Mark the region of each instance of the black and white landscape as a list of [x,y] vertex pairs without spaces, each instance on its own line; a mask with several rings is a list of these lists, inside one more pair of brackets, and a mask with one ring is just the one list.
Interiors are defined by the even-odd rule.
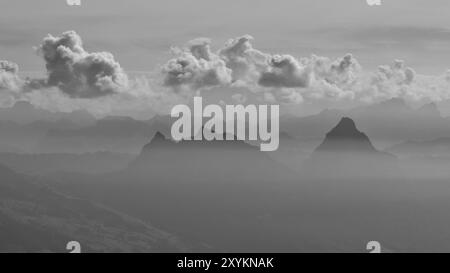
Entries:
[[[368,6],[364,0],[341,1],[323,0],[242,1],[237,5],[215,0],[83,1],[80,7],[69,6],[63,1],[0,1],[0,188],[0,252],[68,252],[65,245],[71,241],[79,242],[83,252],[365,252],[368,241],[379,241],[383,252],[450,252],[450,39],[447,13],[450,3],[439,0],[428,1],[410,0],[384,1],[381,6]],[[171,134],[173,106],[179,104],[191,106],[194,96],[202,96],[205,105],[280,105],[279,148],[270,152],[260,151],[260,141],[240,140],[174,140]]]

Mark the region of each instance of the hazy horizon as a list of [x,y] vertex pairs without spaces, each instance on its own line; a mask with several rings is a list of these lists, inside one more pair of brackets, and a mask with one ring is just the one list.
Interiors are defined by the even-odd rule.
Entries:
[[[450,2],[446,0],[381,0],[380,6],[369,6],[365,0],[252,0],[208,0],[81,0],[81,6],[69,6],[65,0],[13,1],[0,0],[0,217],[0,252],[68,252],[67,243],[80,243],[83,252],[197,252],[232,253],[367,252],[367,242],[379,241],[383,252],[450,252],[450,57]],[[244,120],[236,126],[234,139],[190,140],[191,136],[213,133],[223,136],[220,125],[242,119],[230,114],[237,104]],[[183,134],[173,134],[174,117],[169,115],[172,111],[188,118],[182,122]],[[273,148],[263,151],[261,144],[273,140]],[[247,113],[242,105],[252,105]]]

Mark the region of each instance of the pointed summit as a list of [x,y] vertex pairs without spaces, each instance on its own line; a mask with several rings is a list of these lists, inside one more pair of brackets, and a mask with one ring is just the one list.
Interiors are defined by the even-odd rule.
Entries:
[[355,123],[351,118],[345,117],[340,120],[340,122],[328,133],[327,134],[327,138],[357,138],[361,137],[361,132],[356,128],[356,124]]
[[390,154],[376,150],[367,135],[357,129],[354,121],[350,118],[344,117],[340,121],[326,136],[324,140],[316,149],[305,163],[303,167],[306,176],[315,179],[323,179],[332,181],[354,179],[380,178],[380,174],[386,176],[395,175],[397,174],[395,157]]
[[370,152],[374,152],[376,151],[372,144],[367,135],[357,129],[354,121],[351,118],[345,117],[340,120],[340,121],[331,131],[326,134],[326,138],[322,143],[315,151],[337,151]]
[[152,139],[152,143],[154,141],[158,142],[159,141],[166,140],[166,137],[159,131],[157,131]]
[[148,150],[153,149],[163,148],[164,147],[171,144],[172,142],[172,140],[171,139],[167,139],[165,135],[159,131],[157,131],[149,143],[144,146],[141,152],[141,154],[143,154],[147,153]]
[[[148,157],[152,157],[156,152],[161,151],[169,150],[170,149],[177,146],[177,143],[170,138],[166,138],[164,134],[159,131],[157,131],[153,137],[150,142],[143,146],[139,155],[135,160],[130,163],[132,165],[137,165],[135,164],[141,162],[146,162],[146,161]],[[147,167],[142,167],[145,168]]]
[[154,132],[158,132],[158,131],[164,135],[169,136],[171,133],[171,125],[173,122],[170,116],[164,115],[166,116],[157,115],[148,121],[148,122],[151,128]]

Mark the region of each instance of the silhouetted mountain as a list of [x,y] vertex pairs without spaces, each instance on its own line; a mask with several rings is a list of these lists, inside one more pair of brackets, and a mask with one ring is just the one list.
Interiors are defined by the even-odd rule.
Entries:
[[348,117],[344,117],[326,136],[322,143],[316,149],[311,156],[305,163],[304,169],[306,177],[311,177],[323,179],[334,179],[339,180],[343,179],[366,178],[373,178],[377,177],[380,179],[395,174],[397,166],[395,157],[393,155],[376,150],[367,135],[357,129],[354,121]]
[[376,152],[376,150],[365,133],[360,132],[356,127],[355,122],[351,119],[345,116],[331,131],[327,133],[324,142],[316,148],[316,152],[337,152],[360,153],[372,153]]
[[148,123],[150,126],[153,132],[154,135],[158,132],[160,132],[165,135],[170,136],[171,134],[171,126],[174,121],[175,120],[171,117],[167,115],[163,116],[157,115],[156,116],[149,120]]
[[294,137],[302,140],[309,139],[320,139],[326,132],[329,128],[338,122],[341,116],[347,116],[353,119],[363,131],[371,136],[371,141],[380,147],[387,147],[392,145],[410,139],[415,140],[426,140],[440,138],[450,135],[450,120],[441,116],[436,104],[433,103],[425,105],[419,109],[415,109],[406,104],[404,100],[397,98],[378,103],[366,106],[362,106],[349,110],[326,110],[316,115],[304,117],[286,117],[280,120],[280,130],[285,131]]
[[[264,235],[260,219],[292,198],[292,195],[283,192],[286,186],[298,184],[298,175],[286,167],[270,158],[266,153],[243,141],[182,141],[176,142],[159,132],[142,149],[140,154],[126,170],[105,175],[83,176],[72,174],[63,174],[53,179],[65,181],[56,185],[60,190],[99,202],[144,220],[151,220],[153,224],[184,239],[209,246],[213,249],[248,251],[254,243],[267,250],[276,248],[280,245],[287,245],[286,239],[282,242],[263,239]],[[242,241],[243,235],[235,236],[226,232],[231,230],[235,233],[245,234],[246,240],[253,243],[242,245],[235,242]]]
[[46,186],[37,183],[29,177],[18,174],[0,165],[0,252],[67,252],[65,247],[68,242],[74,240],[80,242],[83,252],[145,252],[178,251],[185,249],[175,238],[169,234],[161,231],[144,222],[84,200],[68,197],[54,191]]
[[[233,140],[193,141],[183,141],[175,142],[158,131],[149,144],[145,145],[137,159],[130,166],[130,171],[139,173],[142,172],[149,174],[154,178],[169,178],[174,180],[195,179],[201,179],[207,181],[214,181],[226,179],[234,183],[239,183],[239,181],[250,180],[273,181],[279,179],[279,176],[288,176],[291,172],[278,163],[268,157],[266,153],[260,151],[258,147],[248,144],[244,141]],[[176,172],[169,171],[176,168]]]

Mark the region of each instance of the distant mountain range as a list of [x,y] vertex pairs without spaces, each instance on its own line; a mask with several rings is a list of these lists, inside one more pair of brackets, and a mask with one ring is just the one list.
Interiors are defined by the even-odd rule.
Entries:
[[86,126],[91,125],[95,122],[96,118],[87,112],[88,111],[79,110],[71,112],[53,112],[36,107],[26,101],[18,101],[10,108],[0,108],[0,121],[7,121],[23,125],[26,124],[30,124],[36,122],[56,122],[63,121],[67,123],[72,123],[78,126]]
[[363,106],[348,110],[325,110],[316,115],[304,117],[298,117],[286,116],[281,119],[280,131],[281,130],[296,138],[304,140],[321,138],[326,133],[329,128],[338,123],[340,118],[344,116],[352,118],[364,132],[368,134],[376,147],[383,148],[393,145],[406,140],[429,140],[443,137],[450,136],[450,119],[441,116],[437,107],[433,102],[418,109],[411,108],[401,99],[396,98],[387,101],[367,106]]
[[[64,173],[50,176],[59,183],[51,185],[64,192],[101,203],[137,218],[153,222],[157,226],[179,237],[206,247],[206,251],[243,251],[260,250],[301,251],[307,243],[309,233],[319,240],[321,232],[307,228],[319,224],[331,238],[337,230],[329,231],[335,221],[356,224],[357,214],[353,215],[350,210],[360,213],[352,202],[357,200],[376,205],[370,210],[379,213],[379,201],[383,205],[403,188],[391,185],[392,172],[398,171],[395,156],[379,151],[372,145],[369,136],[357,129],[355,122],[349,118],[343,118],[322,137],[323,141],[306,161],[303,168],[296,172],[271,159],[270,155],[243,141],[184,141],[176,142],[158,131],[126,170],[100,175],[80,175]],[[350,229],[348,233],[356,232],[365,233],[365,229]],[[286,133],[282,138],[295,142]],[[366,225],[370,228],[375,220],[369,220]],[[343,215],[353,220],[341,220]],[[320,242],[328,246],[334,243]],[[321,213],[327,213],[322,220]],[[312,249],[321,249],[314,245]],[[327,216],[334,213],[335,217]]]
[[[0,109],[0,152],[43,153],[82,153],[102,151],[139,154],[141,147],[158,131],[170,136],[170,130],[173,119],[169,116],[156,116],[148,120],[138,120],[128,117],[108,117],[97,120],[86,112],[78,111],[67,113],[51,112],[37,108],[26,102],[19,102],[11,108]],[[293,140],[297,140],[302,150],[312,151],[331,127],[338,123],[341,117],[346,116],[353,119],[363,131],[369,135],[375,147],[383,149],[408,140],[419,141],[427,141],[440,138],[450,137],[450,119],[441,116],[436,105],[431,103],[417,109],[410,107],[402,99],[393,99],[367,106],[362,106],[349,110],[325,110],[318,114],[304,117],[286,116],[280,117],[280,132],[286,134]]]
[[390,152],[396,154],[400,156],[413,157],[411,156],[420,157],[450,157],[450,137],[446,138],[440,138],[428,141],[408,141],[392,146],[386,150]]
[[[446,235],[447,208],[440,205],[447,200],[448,161],[440,159],[447,146],[448,128],[448,120],[441,117],[432,103],[414,110],[398,99],[347,111],[329,110],[310,117],[281,117],[280,150],[268,153],[261,152],[256,144],[242,141],[173,141],[170,137],[171,117],[158,116],[146,121],[140,121],[125,117],[109,117],[91,122],[66,122],[62,119],[35,120],[31,122],[10,119],[0,120],[0,148],[12,153],[0,153],[0,251],[50,251],[65,252],[65,243],[78,240],[85,251],[237,251],[297,252],[304,251],[361,250],[361,241],[375,235],[398,249],[410,243],[411,234],[399,234],[398,230],[410,230],[418,240],[409,244],[415,246],[428,241],[441,242]],[[411,155],[433,155],[439,152],[439,159],[402,161]],[[429,221],[443,219],[442,223],[425,232],[418,223]],[[423,208],[421,198],[428,198],[439,205]],[[402,177],[406,169],[407,181]],[[127,153],[123,159],[120,153]]]

